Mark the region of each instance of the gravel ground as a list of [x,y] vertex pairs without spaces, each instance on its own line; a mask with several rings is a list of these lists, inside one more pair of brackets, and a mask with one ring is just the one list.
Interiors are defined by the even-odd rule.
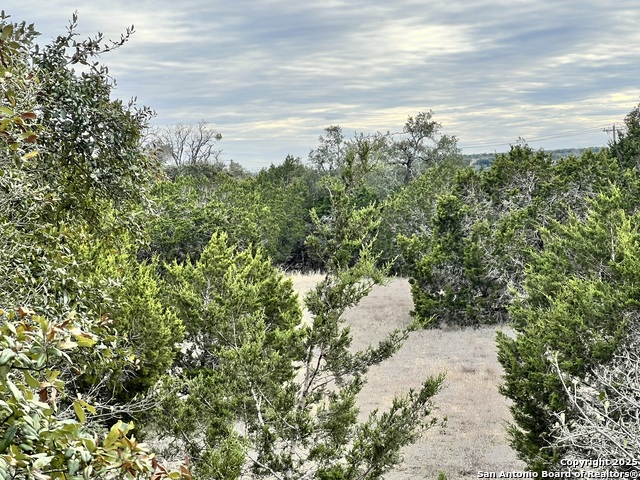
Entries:
[[[478,471],[496,472],[517,470],[521,471],[524,466],[509,447],[504,425],[510,418],[507,400],[498,393],[498,386],[501,381],[502,369],[497,360],[495,336],[500,327],[463,330],[451,328],[413,332],[400,350],[393,358],[370,370],[367,384],[358,398],[363,419],[375,408],[383,409],[391,405],[392,399],[413,387],[417,389],[428,376],[446,372],[445,388],[435,397],[435,414],[440,419],[447,418],[446,427],[435,427],[427,431],[418,442],[405,448],[403,462],[384,477],[388,480],[399,480],[437,478],[439,472],[444,472],[450,480],[476,478]],[[346,317],[354,337],[353,346],[359,349],[378,342],[395,328],[405,326],[412,321],[409,313],[413,306],[408,281],[399,277],[384,287],[378,287],[356,307],[347,312]],[[303,293],[321,279],[321,275],[292,275],[296,291]]]

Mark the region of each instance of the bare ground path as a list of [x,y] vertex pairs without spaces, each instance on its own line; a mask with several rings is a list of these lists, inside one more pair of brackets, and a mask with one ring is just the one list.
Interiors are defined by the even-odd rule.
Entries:
[[[522,470],[524,466],[509,447],[505,432],[505,423],[510,417],[506,399],[498,393],[502,370],[496,356],[495,335],[498,328],[483,328],[475,330],[445,329],[413,332],[400,350],[393,358],[370,370],[367,384],[361,393],[359,399],[363,417],[375,408],[383,409],[389,406],[394,396],[418,387],[426,377],[446,371],[445,389],[435,399],[436,409],[434,413],[440,419],[448,417],[446,428],[435,427],[426,432],[420,440],[404,450],[404,462],[386,476],[386,480],[432,479],[442,470],[450,480],[477,478],[478,471],[496,472]],[[354,338],[354,347],[359,349],[378,342],[395,328],[408,325],[411,320],[409,313],[413,306],[407,279],[395,279],[387,287],[376,287],[372,293],[346,315]],[[294,275],[292,279],[297,290],[302,293],[313,286],[322,277],[318,275]]]

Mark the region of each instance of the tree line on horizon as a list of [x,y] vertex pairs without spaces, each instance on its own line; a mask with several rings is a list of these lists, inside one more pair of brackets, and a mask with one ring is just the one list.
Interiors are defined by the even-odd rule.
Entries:
[[[401,460],[401,449],[438,421],[432,414],[433,398],[442,386],[444,375],[425,378],[421,387],[396,398],[389,408],[359,420],[356,400],[370,367],[389,359],[415,329],[456,325],[468,328],[507,322],[516,336],[497,335],[498,357],[505,371],[501,393],[511,400],[513,421],[509,428],[512,446],[532,471],[559,470],[562,459],[640,458],[636,401],[639,387],[636,348],[638,328],[640,105],[626,115],[626,129],[609,148],[561,157],[520,144],[494,158],[489,168],[474,169],[462,156],[454,137],[442,135],[431,111],[409,116],[400,135],[383,134],[344,136],[340,126],[328,126],[306,160],[290,157],[255,174],[220,159],[219,134],[203,123],[147,132],[152,111],[109,98],[113,83],[97,56],[122,47],[134,30],[107,44],[101,36],[78,41],[75,15],[67,32],[40,49],[34,25],[12,22],[4,13],[0,17],[0,225],[4,240],[0,250],[0,419],[0,478],[69,479],[94,478],[255,478],[378,479]],[[409,276],[414,304],[412,324],[364,350],[354,352],[343,313],[392,275]],[[313,320],[303,324],[300,301],[283,271],[322,271],[322,280],[302,299]],[[155,453],[135,439],[162,439]],[[631,461],[618,469],[638,469]]]

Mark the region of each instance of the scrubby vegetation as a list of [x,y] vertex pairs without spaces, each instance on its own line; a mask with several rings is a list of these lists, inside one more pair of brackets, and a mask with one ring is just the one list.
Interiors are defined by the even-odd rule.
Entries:
[[[338,125],[328,127],[306,161],[292,157],[254,174],[231,162],[226,164],[217,143],[222,137],[202,123],[196,127],[178,126],[144,136],[153,112],[109,98],[113,83],[95,57],[124,45],[132,32],[105,46],[102,38],[76,41],[74,17],[67,34],[38,49],[34,27],[2,17],[0,24],[0,229],[0,314],[3,334],[0,346],[0,477],[5,478],[255,478],[378,479],[400,460],[400,450],[433,424],[432,399],[443,383],[443,375],[424,379],[421,387],[395,399],[391,408],[359,421],[356,399],[370,368],[390,358],[415,328],[511,323],[516,336],[497,336],[499,358],[505,373],[502,393],[512,401],[513,424],[509,428],[513,447],[532,470],[557,470],[563,458],[636,455],[638,438],[628,426],[636,421],[637,371],[633,366],[638,326],[640,106],[625,117],[626,128],[611,147],[558,158],[519,144],[481,170],[466,164],[453,137],[441,135],[432,111],[408,117],[401,136],[379,133],[346,139]],[[343,314],[395,272],[411,276],[414,324],[390,334],[379,344],[356,352]],[[312,321],[304,323],[298,298],[281,270],[322,270],[323,278],[303,299]],[[162,437],[164,456],[179,462],[171,473],[134,436]]]
[[[146,191],[161,171],[140,145],[140,133],[150,115],[147,109],[140,110],[109,99],[110,83],[104,69],[91,61],[103,50],[101,38],[76,42],[72,24],[68,33],[42,49],[34,48],[36,33],[32,25],[11,23],[4,16],[0,22],[1,69],[0,144],[0,227],[3,239],[0,251],[0,311],[2,330],[0,361],[1,418],[0,473],[3,478],[123,478],[144,475],[162,478],[169,473],[157,467],[151,453],[142,448],[132,435],[133,423],[122,423],[144,407],[149,390],[170,366],[183,331],[177,317],[162,305],[154,266],[139,264],[136,257],[141,230],[137,218],[146,201]],[[73,72],[71,64],[86,68],[82,76]],[[126,40],[129,34],[106,49],[116,48]]]

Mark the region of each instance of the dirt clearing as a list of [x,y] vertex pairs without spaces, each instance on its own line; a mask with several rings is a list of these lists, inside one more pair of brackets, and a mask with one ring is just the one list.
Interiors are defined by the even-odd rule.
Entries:
[[[483,328],[475,330],[445,329],[413,332],[400,350],[393,358],[370,370],[367,384],[359,396],[362,418],[375,408],[384,409],[391,405],[393,397],[413,388],[418,388],[426,377],[446,371],[445,387],[435,399],[436,409],[433,413],[440,419],[447,417],[446,428],[435,427],[427,431],[419,441],[404,450],[404,461],[395,469],[384,477],[388,480],[399,480],[436,478],[441,470],[449,479],[476,478],[478,470],[494,472],[522,470],[524,466],[509,447],[504,426],[510,417],[506,399],[499,394],[498,387],[501,381],[502,369],[497,360],[495,334],[499,328]],[[408,281],[404,279],[394,279],[388,286],[378,287],[355,308],[347,312],[346,319],[351,326],[354,348],[360,349],[383,339],[387,333],[396,328],[408,325],[412,321],[409,313],[413,306]],[[295,289],[302,294],[322,279],[321,275],[293,275]]]

